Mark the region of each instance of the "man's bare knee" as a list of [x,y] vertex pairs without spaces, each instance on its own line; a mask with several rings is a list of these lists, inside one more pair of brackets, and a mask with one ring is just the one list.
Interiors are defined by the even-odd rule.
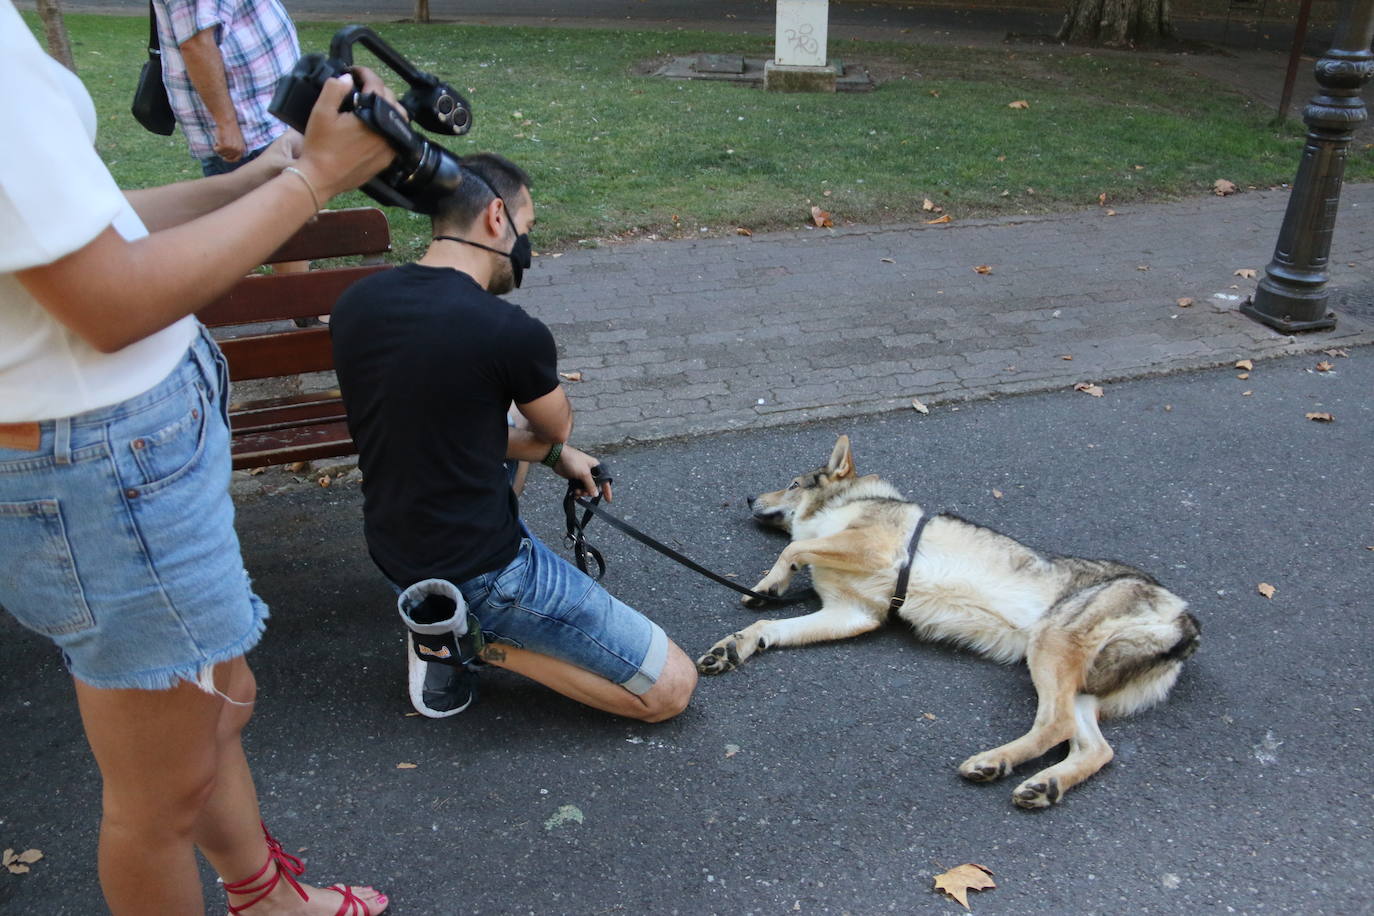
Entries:
[[694,663],[675,645],[670,645],[669,654],[659,678],[653,688],[641,697],[645,705],[644,715],[638,717],[643,721],[653,723],[661,722],[675,717],[685,710],[697,685],[698,676]]

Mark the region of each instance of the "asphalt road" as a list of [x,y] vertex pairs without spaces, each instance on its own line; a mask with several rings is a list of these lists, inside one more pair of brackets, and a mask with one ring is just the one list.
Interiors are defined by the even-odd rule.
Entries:
[[[1021,812],[1008,799],[1015,782],[975,787],[956,777],[958,761],[1024,731],[1035,705],[1027,674],[889,629],[844,643],[764,653],[733,674],[703,681],[688,712],[663,726],[632,725],[581,708],[510,676],[493,674],[474,708],[450,721],[406,717],[401,629],[359,540],[360,493],[346,478],[325,490],[309,483],[241,501],[239,522],[249,567],[274,613],[266,642],[252,654],[262,694],[249,740],[268,821],[318,881],[369,880],[386,889],[400,914],[960,913],[931,890],[932,875],[964,862],[987,865],[999,886],[971,898],[976,914],[1369,913],[1374,864],[1371,793],[1363,771],[1372,751],[1369,594],[1374,583],[1373,350],[1363,348],[1317,373],[1313,356],[1258,363],[1247,380],[1228,368],[1108,386],[1102,399],[1065,391],[810,425],[663,442],[611,452],[620,514],[712,566],[750,580],[769,565],[783,541],[747,521],[743,499],[825,459],[838,432],[851,434],[860,471],[881,473],[928,507],[952,510],[1052,551],[1114,557],[1143,566],[1190,600],[1204,628],[1202,646],[1165,704],[1104,728],[1118,755],[1105,770],[1047,813]],[[0,846],[46,853],[29,875],[0,874],[0,913],[83,916],[100,911],[93,867],[99,788],[58,659],[45,643],[0,616]],[[611,589],[655,618],[693,655],[754,617],[727,592],[597,525]],[[556,539],[558,487],[540,471],[524,508],[540,533]],[[1308,412],[1331,412],[1330,424],[1305,419]]]

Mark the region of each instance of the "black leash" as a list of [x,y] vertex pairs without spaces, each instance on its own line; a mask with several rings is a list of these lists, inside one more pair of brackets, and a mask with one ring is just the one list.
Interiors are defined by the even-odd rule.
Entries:
[[[599,571],[592,577],[599,581],[605,573],[605,562],[601,552],[586,542],[585,529],[594,515],[602,518],[613,527],[672,560],[706,577],[735,591],[758,600],[773,603],[789,603],[807,598],[807,593],[785,598],[758,593],[710,570],[614,516],[599,506],[602,483],[610,483],[613,479],[603,464],[593,468],[593,478],[598,494],[589,499],[577,495],[578,483],[570,480],[564,500],[564,510],[566,522],[565,543],[572,549],[578,568],[589,575],[588,558],[595,562]],[[585,510],[579,520],[576,513],[579,505]]]

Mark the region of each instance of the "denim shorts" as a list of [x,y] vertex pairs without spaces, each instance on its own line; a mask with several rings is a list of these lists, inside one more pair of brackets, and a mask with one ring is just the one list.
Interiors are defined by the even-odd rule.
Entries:
[[227,420],[227,372],[222,354],[203,328],[178,366],[151,390],[113,406],[42,424],[38,450],[0,449],[0,605],[22,624],[57,643],[73,676],[97,688],[166,689],[183,680],[201,682],[212,665],[244,654],[260,639],[268,609],[253,592],[242,562],[228,487],[231,467]]
[[480,622],[486,640],[511,645],[568,662],[622,686],[638,696],[648,691],[659,678],[667,657],[668,639],[661,627],[614,597],[587,575],[539,541],[522,523],[523,535],[516,557],[504,568],[475,577],[459,585],[470,611]]

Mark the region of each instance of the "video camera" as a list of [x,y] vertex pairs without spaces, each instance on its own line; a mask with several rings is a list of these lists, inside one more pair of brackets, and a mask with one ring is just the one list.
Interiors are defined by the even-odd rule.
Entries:
[[383,136],[398,154],[390,165],[360,189],[380,203],[423,213],[432,213],[438,201],[457,188],[464,178],[457,157],[415,130],[410,123],[412,119],[432,132],[461,136],[471,128],[471,112],[467,101],[448,84],[414,66],[367,27],[354,25],[343,28],[331,39],[329,55],[310,54],[301,58],[291,72],[279,80],[268,111],[303,134],[311,111],[327,80],[353,70],[353,46],[360,43],[404,79],[410,88],[400,100],[405,114],[373,94],[355,91],[342,105],[340,111],[353,111],[369,128]]

